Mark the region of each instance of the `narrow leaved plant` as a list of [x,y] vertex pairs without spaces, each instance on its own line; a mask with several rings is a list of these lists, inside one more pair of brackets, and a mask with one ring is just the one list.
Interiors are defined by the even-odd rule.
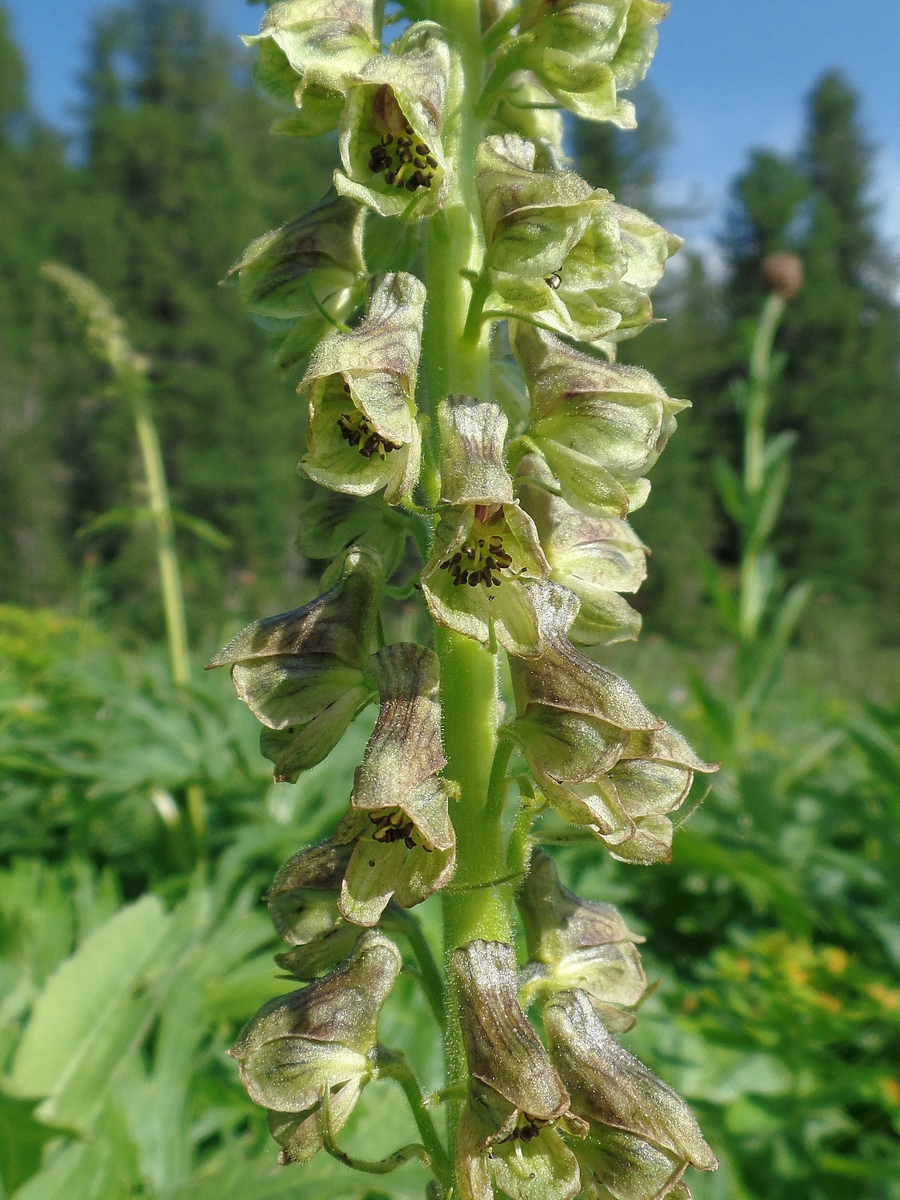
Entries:
[[[332,191],[313,211],[254,241],[233,269],[248,304],[276,333],[276,363],[305,371],[299,390],[309,405],[302,473],[335,495],[308,513],[303,542],[335,555],[314,602],[243,629],[209,666],[230,665],[238,693],[262,723],[261,750],[275,765],[275,780],[293,781],[328,755],[360,712],[374,704],[378,714],[342,818],[329,840],[300,850],[278,873],[267,898],[277,930],[289,947],[277,962],[304,987],[270,1002],[251,1021],[233,1052],[250,1095],[265,1109],[284,1163],[304,1163],[322,1149],[361,1171],[384,1174],[416,1158],[432,1172],[429,1197],[458,1200],[686,1199],[685,1170],[717,1166],[686,1104],[619,1043],[647,987],[634,935],[614,907],[580,899],[560,883],[555,863],[537,846],[567,822],[620,861],[649,865],[671,857],[672,815],[707,764],[621,680],[581,650],[636,636],[641,620],[624,599],[644,578],[645,550],[626,520],[648,497],[647,476],[683,409],[647,371],[615,363],[615,346],[653,320],[649,295],[680,240],[565,167],[562,111],[633,127],[634,107],[620,95],[645,75],[667,5],[648,0],[409,0],[397,40],[386,40],[378,0],[283,0],[268,7],[258,37],[257,79],[284,111],[277,129],[300,137],[337,131],[340,156]],[[436,1122],[403,1049],[378,1043],[378,1015],[404,961],[410,954],[445,1043],[444,1122]],[[376,1162],[354,1159],[338,1142],[364,1086],[376,1077],[398,1080],[422,1138]],[[419,606],[419,643],[386,641],[392,598]],[[410,910],[439,893],[445,942],[441,959]],[[391,268],[372,276],[367,256]]]

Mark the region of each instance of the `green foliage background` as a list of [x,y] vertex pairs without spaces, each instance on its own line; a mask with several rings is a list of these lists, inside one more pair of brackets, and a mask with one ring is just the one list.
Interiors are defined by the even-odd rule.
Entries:
[[[150,530],[135,517],[143,502],[130,417],[86,351],[80,326],[37,270],[50,257],[86,272],[109,294],[152,364],[153,396],[176,507],[194,645],[209,649],[251,617],[297,605],[314,593],[321,563],[300,557],[302,494],[293,470],[304,436],[294,382],[271,371],[266,340],[219,281],[250,238],[306,209],[326,189],[331,148],[267,137],[270,115],[249,86],[242,60],[185,0],[138,0],[94,29],[78,144],[70,147],[34,117],[0,5],[0,611],[0,1192],[17,1200],[288,1196],[299,1188],[295,1172],[275,1169],[272,1145],[225,1052],[241,1024],[272,993],[274,937],[258,898],[275,868],[299,846],[322,835],[342,808],[366,730],[295,786],[270,784],[253,723],[220,677],[199,677],[184,697],[173,694],[166,667]],[[757,151],[736,183],[722,245],[727,270],[720,280],[689,252],[656,305],[668,320],[623,350],[695,403],[653,474],[654,495],[634,523],[653,551],[650,580],[638,599],[648,629],[638,646],[613,647],[606,660],[723,768],[703,806],[677,835],[673,866],[626,869],[576,845],[558,848],[582,893],[616,902],[648,937],[648,962],[661,982],[629,1043],[695,1105],[724,1168],[695,1188],[707,1200],[900,1198],[900,696],[897,689],[900,481],[891,459],[900,438],[900,321],[890,260],[878,242],[869,194],[873,158],[851,89],[828,74],[810,96],[803,139],[793,156]],[[773,426],[798,432],[786,509],[774,539],[787,582],[811,579],[815,597],[746,753],[728,742],[735,647],[704,588],[704,553],[727,581],[738,561],[738,530],[714,496],[712,458],[740,459],[732,386],[745,373],[749,328],[762,303],[761,258],[783,248],[801,254],[809,283],[788,311],[778,340],[787,362],[774,391]],[[667,132],[661,105],[646,93],[637,135],[581,124],[572,152],[590,180],[667,220],[654,177]],[[326,1159],[303,1173],[303,1197],[421,1196],[424,1183],[412,1168],[392,1176],[388,1192]],[[409,1024],[426,1081],[435,1055],[414,981],[404,976],[385,1016],[384,1042]],[[360,1155],[382,1153],[376,1084],[347,1138]],[[224,535],[211,545],[190,519],[207,521]]]

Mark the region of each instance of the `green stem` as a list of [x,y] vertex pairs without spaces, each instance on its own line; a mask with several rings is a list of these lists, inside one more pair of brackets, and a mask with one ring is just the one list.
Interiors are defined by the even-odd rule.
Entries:
[[430,1165],[441,1182],[447,1185],[450,1181],[450,1165],[448,1157],[427,1108],[419,1081],[404,1055],[398,1052],[380,1050],[379,1055],[379,1075],[395,1080],[403,1091],[409,1104],[421,1138],[430,1159]]
[[765,419],[770,401],[769,389],[772,351],[775,334],[785,309],[785,297],[773,292],[766,300],[756,330],[750,358],[748,399],[745,418],[744,485],[746,493],[751,496],[757,495],[763,486],[764,468]]
[[406,913],[403,925],[403,931],[416,958],[420,973],[421,985],[435,1017],[443,1029],[445,1022],[443,994],[443,978],[420,922],[411,913]]

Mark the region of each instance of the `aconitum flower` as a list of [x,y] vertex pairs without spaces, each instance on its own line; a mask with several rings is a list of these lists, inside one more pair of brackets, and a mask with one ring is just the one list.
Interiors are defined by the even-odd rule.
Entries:
[[540,637],[529,582],[546,578],[549,571],[533,522],[519,507],[502,455],[508,421],[499,406],[454,396],[440,404],[438,413],[443,459],[441,504],[445,506],[437,527],[432,555],[420,576],[423,594],[434,619],[442,625],[489,645],[492,629],[498,642],[513,654],[528,655],[540,653]]
[[[690,1111],[678,1095],[621,1046],[608,1030],[585,991],[573,990],[556,994],[544,1007],[542,1014],[552,1060],[570,1094],[572,1112],[591,1124],[587,1139],[575,1146],[586,1196],[604,1200],[610,1196],[624,1200],[657,1200],[673,1191],[688,1166],[711,1171],[719,1165]],[[680,1195],[687,1200],[686,1189]]]
[[352,495],[369,495],[384,488],[386,503],[396,504],[410,495],[419,475],[420,437],[416,421],[415,394],[420,347],[425,290],[419,279],[402,272],[377,279],[365,319],[349,333],[334,333],[319,343],[299,390],[309,392],[308,448],[300,466],[307,476],[326,487]]
[[652,310],[648,293],[658,280],[666,260],[682,242],[636,211],[616,204],[608,191],[594,188],[575,173],[556,169],[537,170],[535,145],[513,134],[486,138],[476,156],[477,182],[487,243],[486,265],[492,289],[485,303],[485,313],[513,317],[583,340],[605,345],[626,336],[633,336],[652,319]]
[[237,693],[263,725],[260,742],[261,752],[275,763],[275,781],[295,781],[300,772],[322,761],[340,740],[350,723],[373,698],[374,686],[365,668],[373,640],[383,581],[382,563],[375,553],[364,547],[354,547],[345,554],[337,583],[321,596],[297,610],[252,622],[209,662],[207,669],[230,664]]
[[528,386],[533,414],[528,435],[559,482],[565,501],[592,517],[623,517],[644,504],[651,488],[646,476],[676,427],[675,414],[690,406],[687,402],[671,399],[650,373],[636,367],[608,362],[575,349],[546,331],[518,322],[513,333],[513,346]]
[[644,78],[659,40],[656,26],[667,14],[671,5],[650,0],[522,0],[520,26],[524,34],[519,60],[531,69],[561,104],[585,119],[609,121],[625,129],[636,127],[634,104],[617,96],[619,91],[628,91]]
[[551,570],[550,579],[569,588],[580,600],[580,609],[569,631],[571,641],[589,645],[607,644],[637,637],[641,627],[641,616],[620,594],[637,591],[646,576],[646,548],[626,520],[616,517],[590,517],[574,508],[559,494],[560,486],[545,460],[531,452],[519,464],[515,484],[522,507],[534,521]]
[[494,1200],[494,1185],[515,1200],[574,1200],[580,1189],[577,1162],[560,1131],[581,1136],[588,1130],[585,1122],[569,1115],[569,1096],[542,1043],[521,1010],[517,995],[517,973],[514,949],[503,943],[477,940],[452,952],[450,964],[459,997],[459,1016],[471,1082],[457,1137],[457,1177],[461,1200]]
[[252,242],[228,274],[238,276],[241,297],[248,308],[269,323],[269,327],[282,335],[275,356],[275,364],[284,368],[305,360],[322,335],[356,311],[364,296],[367,274],[363,253],[363,232],[366,210],[352,201],[332,194],[311,211]]
[[340,147],[343,169],[334,173],[336,191],[386,216],[406,216],[414,220],[437,211],[446,199],[446,166],[441,138],[450,72],[450,53],[441,27],[431,22],[420,22],[409,27],[388,53],[372,58],[352,82],[340,125]]
[[539,1002],[556,992],[577,988],[589,994],[594,1008],[609,1029],[619,1032],[629,1030],[636,1020],[626,1009],[637,1005],[648,986],[636,945],[645,939],[629,930],[618,910],[611,905],[584,900],[560,884],[554,863],[543,851],[536,851],[516,900],[523,918],[530,961],[520,977],[520,997]]
[[523,746],[529,766],[546,799],[565,821],[590,828],[617,859],[644,864],[669,860],[673,827],[668,815],[682,804],[692,786],[694,771],[711,772],[717,768],[700,760],[681,735],[647,710],[627,683],[586,657],[572,645],[566,634],[578,611],[577,596],[556,584],[548,582],[533,591],[545,649],[539,659],[510,659],[518,716],[508,729]]
[[269,1001],[250,1021],[230,1054],[239,1062],[242,1082],[253,1100],[268,1110],[270,1131],[282,1147],[281,1163],[306,1162],[322,1147],[322,1094],[329,1091],[331,1128],[336,1133],[346,1123],[365,1085],[374,1077],[377,1023],[381,1008],[400,971],[402,959],[393,942],[375,930],[361,934],[349,958],[330,973],[301,990]]
[[448,809],[452,786],[437,774],[446,764],[441,741],[438,658],[432,651],[411,643],[394,643],[374,654],[368,664],[379,690],[381,706],[377,723],[355,776],[350,810],[335,835],[337,843],[355,842],[343,882],[338,908],[344,918],[359,925],[374,926],[392,897],[403,907],[413,907],[441,888],[452,875],[455,864],[455,836]]
[[246,44],[260,46],[254,74],[259,85],[284,106],[292,103],[298,111],[276,124],[276,131],[301,136],[310,136],[331,131],[337,127],[347,91],[347,79],[361,69],[378,51],[373,0],[282,0],[270,5],[262,19],[259,35],[242,38]]

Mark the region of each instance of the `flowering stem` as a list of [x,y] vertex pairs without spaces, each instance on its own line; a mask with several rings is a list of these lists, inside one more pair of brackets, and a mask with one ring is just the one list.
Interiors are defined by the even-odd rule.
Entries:
[[404,913],[403,931],[416,958],[419,969],[421,985],[435,1017],[443,1029],[445,1018],[443,996],[443,979],[428,942],[420,923],[412,914]]
[[379,1049],[379,1073],[382,1077],[391,1078],[398,1083],[406,1096],[429,1159],[429,1164],[436,1175],[445,1185],[449,1183],[450,1164],[431,1117],[426,1108],[423,1094],[417,1077],[403,1054]]

